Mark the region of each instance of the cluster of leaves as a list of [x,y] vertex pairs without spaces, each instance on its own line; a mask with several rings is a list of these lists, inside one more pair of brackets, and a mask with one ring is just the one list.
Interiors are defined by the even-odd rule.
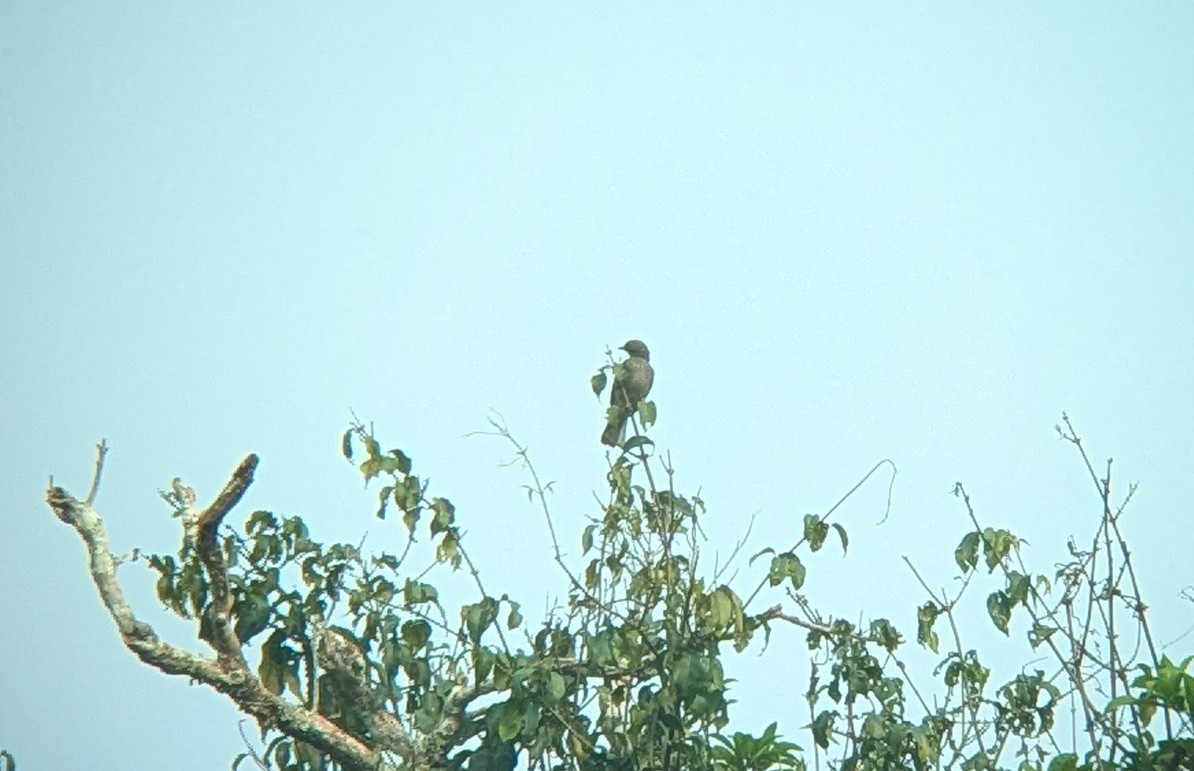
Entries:
[[[388,502],[400,508],[408,537],[406,550],[400,555],[383,552],[367,556],[352,544],[322,544],[312,540],[304,520],[263,511],[252,512],[240,533],[226,528],[222,542],[232,591],[234,628],[241,644],[255,646],[259,653],[258,676],[273,693],[291,697],[369,742],[369,726],[343,697],[329,673],[320,671],[316,653],[319,631],[338,620],[337,632],[351,639],[364,655],[377,704],[407,718],[415,729],[431,735],[449,719],[447,694],[456,686],[460,672],[504,606],[510,629],[522,623],[517,604],[506,598],[487,597],[461,609],[459,622],[451,622],[440,603],[438,589],[404,567],[422,515],[430,512],[427,530],[436,549],[436,559],[453,567],[460,566],[459,532],[449,500],[427,497],[425,488],[411,472],[410,460],[397,449],[383,454],[375,441],[358,426],[351,431],[362,439],[367,457],[360,466],[367,479],[385,473],[393,483],[385,485],[378,516],[385,517]],[[185,538],[177,555],[151,555],[148,564],[158,572],[157,593],[163,603],[181,617],[199,619],[199,637],[208,640],[207,615],[209,588],[193,542]],[[274,738],[260,762],[271,762],[284,769],[328,769],[332,764],[306,743],[285,735]],[[486,664],[494,677],[509,676],[516,668],[508,655],[494,655]],[[351,454],[351,436],[345,436],[346,453]]]
[[[804,611],[810,649],[818,651],[807,699],[814,714],[810,726],[815,748],[826,751],[836,742],[843,748],[837,761],[842,769],[1003,769],[1004,755],[1014,755],[1019,771],[1088,771],[1123,768],[1157,771],[1194,767],[1194,716],[1189,695],[1194,693],[1194,678],[1186,672],[1190,658],[1177,665],[1154,651],[1143,604],[1135,587],[1129,552],[1118,529],[1118,512],[1109,507],[1109,476],[1099,482],[1105,510],[1092,551],[1071,550],[1074,560],[1060,567],[1052,578],[1029,573],[1020,558],[1022,541],[1006,530],[981,526],[961,484],[954,491],[964,501],[974,527],[960,541],[953,556],[962,573],[962,587],[951,597],[936,595],[922,582],[931,599],[917,609],[917,644],[935,654],[942,650],[936,622],[947,618],[953,643],[934,670],[935,683],[912,683],[902,656],[903,639],[889,622],[879,618],[862,631],[844,620],[824,621],[796,594],[791,596]],[[964,647],[955,611],[971,582],[982,572],[1002,576],[1002,584],[988,594],[985,607],[993,627],[1008,636],[1013,613],[1023,612],[1031,622],[1025,638],[1031,649],[1046,648],[1057,667],[1051,676],[1041,669],[1019,673],[1002,685],[990,687],[990,671],[976,649]],[[1085,714],[1086,746],[1083,753],[1060,751],[1053,733],[1058,709],[1066,699],[1078,704]],[[1137,664],[1142,674],[1130,683],[1131,692],[1119,697],[1133,663],[1125,659],[1113,622],[1125,605],[1152,664]],[[908,689],[915,695],[918,720],[909,719]],[[1087,614],[1079,619],[1075,611],[1076,599],[1085,594]],[[1095,565],[1102,561],[1109,577],[1101,581],[1095,574]],[[931,707],[925,696],[934,684],[939,692]],[[1110,649],[1101,657],[1093,653],[1099,640]],[[1154,737],[1152,725],[1163,722],[1163,738]],[[828,677],[822,683],[819,672],[828,664]],[[815,711],[824,698],[833,706]],[[1095,701],[1099,694],[1112,696],[1109,702]],[[1094,627],[1100,620],[1106,625],[1100,635]],[[1063,588],[1054,596],[1055,583]]]
[[[842,769],[925,768],[999,769],[1008,753],[1016,757],[1020,771],[1051,771],[1126,768],[1155,770],[1194,767],[1194,721],[1189,694],[1194,693],[1194,678],[1187,673],[1190,658],[1177,665],[1156,651],[1129,552],[1118,522],[1133,488],[1118,509],[1111,505],[1110,465],[1101,479],[1094,471],[1068,420],[1062,436],[1077,446],[1098,489],[1103,515],[1089,551],[1070,546],[1072,560],[1060,566],[1052,577],[1030,573],[1021,559],[1022,541],[1007,530],[982,526],[961,484],[954,491],[964,502],[974,528],[962,537],[953,555],[963,577],[961,587],[953,596],[936,595],[921,581],[930,598],[917,611],[917,643],[934,654],[941,650],[937,621],[947,618],[953,643],[935,669],[939,694],[931,707],[924,695],[932,683],[911,683],[900,650],[902,640],[886,620],[874,621],[864,633],[843,621],[824,622],[794,595],[806,613],[810,647],[822,651],[807,697],[812,709],[825,696],[834,706],[816,713],[810,725],[816,747],[827,750],[835,740],[844,748],[839,760]],[[955,610],[978,574],[1001,576],[1002,583],[987,595],[986,608],[993,627],[1008,636],[1013,615],[1021,612],[1031,621],[1025,637],[1032,650],[1043,649],[1055,668],[1050,676],[1043,669],[1020,673],[999,687],[990,687],[990,670],[975,649],[964,647]],[[1066,699],[1083,711],[1084,751],[1061,752],[1054,732],[1057,710]],[[908,720],[907,687],[918,701],[919,723]],[[823,685],[818,679],[820,662],[829,663],[829,679]],[[1128,684],[1133,667],[1142,673]],[[1125,643],[1129,633],[1136,637],[1134,646]]]
[[[1110,475],[1097,481],[1104,510],[1098,534],[1087,552],[1071,546],[1071,560],[1050,577],[1033,574],[1021,561],[1022,541],[1009,531],[981,525],[961,484],[955,488],[973,523],[953,552],[962,585],[952,596],[932,592],[915,611],[916,645],[938,658],[930,683],[909,680],[907,640],[887,618],[856,624],[817,612],[801,592],[808,574],[801,553],[819,551],[835,531],[844,553],[850,543],[845,528],[825,515],[807,515],[798,541],[786,550],[764,549],[771,562],[753,592],[742,595],[723,578],[738,549],[720,568],[703,557],[705,502],[675,490],[673,469],[652,457],[653,443],[638,428],[655,420],[655,404],[642,402],[632,420],[636,430],[608,465],[608,498],[579,535],[582,560],[576,567],[564,560],[545,493],[525,450],[495,423],[525,463],[552,536],[565,598],[537,624],[528,624],[510,596],[488,591],[457,527],[455,507],[445,498],[430,496],[406,452],[388,450],[359,422],[345,433],[342,449],[368,482],[379,481],[377,517],[397,512],[407,540],[400,554],[364,554],[359,546],[315,542],[302,519],[254,511],[241,531],[225,530],[222,543],[231,582],[236,636],[258,652],[258,674],[271,690],[315,709],[365,742],[381,744],[378,728],[317,655],[321,630],[332,628],[359,653],[372,705],[397,717],[408,743],[391,764],[421,768],[511,769],[519,759],[533,769],[804,769],[809,762],[800,746],[779,739],[774,722],[759,736],[720,733],[728,726],[730,699],[725,656],[748,649],[761,631],[766,644],[778,624],[804,629],[812,667],[807,700],[812,755],[843,771],[871,769],[1003,769],[1010,754],[1021,771],[1087,771],[1123,767],[1169,771],[1194,758],[1194,675],[1155,652],[1126,547],[1110,502]],[[997,686],[978,651],[963,644],[956,611],[965,593],[983,575],[1002,581],[987,595],[986,608],[994,628],[1010,636],[1014,615],[1028,616],[1028,645],[1048,652],[1055,671],[1024,671]],[[193,544],[185,540],[177,554],[151,557],[162,602],[180,616],[197,619],[205,639],[209,588]],[[296,737],[274,734],[264,753],[245,753],[261,767],[298,771],[332,768],[335,764]],[[449,615],[431,570],[409,568],[412,554],[425,552],[441,569],[468,571],[477,595]],[[1081,706],[1086,734],[1083,751],[1062,752],[1053,736],[1059,707],[1065,700]],[[1120,651],[1123,608],[1146,643],[1143,662]],[[751,612],[763,590],[789,602]],[[1109,647],[1102,656],[1094,655],[1093,636]],[[597,394],[607,383],[601,372],[591,382]],[[937,629],[948,621],[948,646]]]

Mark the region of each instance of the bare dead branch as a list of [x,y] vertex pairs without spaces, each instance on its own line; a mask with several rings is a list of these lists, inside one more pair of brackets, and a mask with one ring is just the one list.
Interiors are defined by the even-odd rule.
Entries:
[[243,459],[216,499],[194,520],[196,549],[207,573],[211,590],[211,602],[206,611],[212,628],[212,645],[225,665],[247,670],[240,643],[234,631],[231,619],[233,600],[229,585],[226,560],[219,544],[218,531],[223,519],[244,495],[252,481],[258,458],[254,453]]
[[252,482],[254,473],[259,461],[257,454],[249,454],[242,460],[221,492],[200,516],[200,528],[213,530],[221,523],[223,518],[241,499]]

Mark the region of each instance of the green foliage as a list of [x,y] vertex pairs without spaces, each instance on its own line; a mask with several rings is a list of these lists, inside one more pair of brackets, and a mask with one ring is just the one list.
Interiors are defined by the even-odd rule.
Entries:
[[[1182,713],[1190,719],[1194,719],[1194,676],[1189,673],[1190,664],[1194,657],[1186,657],[1180,665],[1176,665],[1166,656],[1162,655],[1161,660],[1155,672],[1146,664],[1140,664],[1142,674],[1132,682],[1132,688],[1139,690],[1135,697],[1120,697],[1132,699],[1136,705],[1142,708],[1142,719],[1148,724],[1158,708]],[[1120,706],[1118,699],[1112,702],[1112,706]]]
[[[655,462],[649,437],[631,436],[606,470],[607,497],[579,533],[579,564],[568,563],[554,542],[563,596],[540,620],[527,621],[517,600],[487,587],[469,552],[455,506],[414,473],[412,457],[400,449],[384,450],[372,432],[357,422],[341,438],[341,452],[378,491],[376,514],[402,533],[397,552],[366,553],[352,544],[319,542],[301,518],[256,510],[240,530],[224,528],[220,544],[228,564],[231,621],[238,641],[255,653],[256,674],[267,691],[309,708],[367,745],[382,748],[384,766],[507,771],[518,762],[535,769],[760,771],[824,766],[849,771],[892,769],[1174,769],[1193,758],[1194,682],[1188,657],[1178,664],[1150,650],[1136,663],[1117,646],[1128,616],[1144,629],[1146,608],[1136,589],[1120,587],[1132,574],[1111,506],[1103,499],[1099,535],[1088,552],[1076,548],[1051,578],[1031,572],[1022,562],[1023,541],[1006,529],[983,526],[961,484],[954,488],[971,520],[949,559],[962,575],[953,595],[929,590],[907,614],[916,624],[915,647],[888,618],[854,622],[818,612],[801,593],[832,529],[846,554],[849,542],[845,528],[825,515],[806,515],[792,547],[765,547],[747,563],[759,588],[743,593],[702,555],[704,501],[675,489],[671,467]],[[732,659],[781,624],[804,633],[811,677],[804,698],[809,750],[779,738],[775,721],[759,735],[722,732],[730,725]],[[196,620],[201,639],[211,639],[212,578],[188,536],[175,554],[149,557],[163,606],[183,618]],[[977,650],[964,644],[957,609],[970,585],[986,582],[986,613],[995,629],[1053,661],[1051,669],[1027,669],[1000,683]],[[290,771],[339,768],[309,742],[262,725],[266,747],[235,760]],[[528,496],[542,505],[553,540],[557,537],[546,494],[523,448],[497,423],[495,433],[511,443],[533,481]],[[442,578],[457,570],[470,577],[475,594],[449,610]],[[1063,705],[1081,711],[1085,733],[1080,747],[1056,735]],[[1091,628],[1118,613],[1121,626],[1102,637],[1108,651],[1096,657]],[[388,745],[378,713],[394,716],[402,728],[405,743]],[[906,662],[914,655],[930,656],[931,677],[914,683]],[[1118,579],[1095,579],[1095,560],[1119,560]],[[655,423],[655,403],[640,403],[640,432]],[[599,396],[618,364],[595,374],[590,387]],[[321,647],[331,634],[338,643],[339,661]],[[1091,698],[1102,691],[1113,694],[1104,708]]]
[[715,769],[730,771],[767,771],[771,769],[806,769],[805,762],[796,755],[802,750],[795,744],[778,740],[776,735],[777,723],[773,722],[765,730],[762,736],[756,737],[736,731],[732,736],[715,735],[713,739],[719,746],[712,747],[710,755]]

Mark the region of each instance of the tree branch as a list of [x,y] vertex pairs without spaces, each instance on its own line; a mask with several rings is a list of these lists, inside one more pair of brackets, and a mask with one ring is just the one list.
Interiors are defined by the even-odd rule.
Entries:
[[89,506],[94,505],[101,479],[105,458],[109,448],[105,440],[102,440],[96,445],[97,455],[93,477],[86,503]]
[[[375,750],[318,713],[288,702],[268,690],[244,665],[229,667],[223,656],[214,660],[180,649],[162,641],[150,625],[138,619],[126,599],[116,575],[117,561],[111,552],[102,519],[89,503],[77,499],[64,489],[51,483],[45,500],[58,518],[75,529],[87,548],[89,573],[127,648],[142,661],[167,674],[182,675],[206,684],[229,697],[245,712],[255,717],[260,725],[272,727],[313,746],[349,768],[377,769],[382,758]],[[199,518],[201,529],[205,526],[214,534],[214,527],[243,494],[256,464],[256,456],[248,456],[217,500]],[[99,482],[93,482],[92,498]]]
[[230,590],[226,561],[218,540],[218,531],[223,519],[240,500],[252,482],[258,459],[254,453],[243,459],[216,499],[194,519],[196,549],[207,573],[211,590],[211,603],[205,611],[211,623],[212,637],[211,642],[221,660],[225,665],[247,670],[247,664],[231,621],[233,598]]

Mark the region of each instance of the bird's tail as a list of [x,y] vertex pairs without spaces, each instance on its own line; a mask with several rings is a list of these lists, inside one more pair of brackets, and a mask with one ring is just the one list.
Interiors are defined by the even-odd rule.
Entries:
[[621,438],[625,424],[627,418],[623,417],[620,420],[608,422],[601,436],[601,442],[606,445],[611,446],[617,446]]

